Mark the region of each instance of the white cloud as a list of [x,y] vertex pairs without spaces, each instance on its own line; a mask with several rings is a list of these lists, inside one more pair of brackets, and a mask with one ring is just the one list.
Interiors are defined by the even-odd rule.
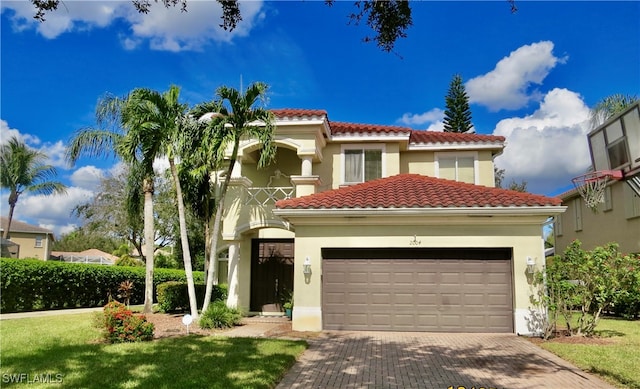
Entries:
[[586,135],[589,131],[589,109],[577,93],[564,89],[556,88],[549,92],[533,114],[520,118],[504,119],[497,124],[493,134],[505,136],[507,145],[502,155],[496,158],[496,165],[505,171],[507,185],[512,179],[527,181],[529,191],[536,193],[548,193],[571,184],[571,178],[584,172],[590,164]]
[[93,195],[92,191],[76,187],[69,187],[66,194],[54,194],[49,196],[24,194],[20,197],[16,206],[14,217],[19,220],[24,220],[29,223],[41,226],[51,229],[58,238],[62,233],[71,231],[75,225],[73,222],[71,215],[73,208],[77,205],[89,201]]
[[14,137],[23,142],[27,144],[37,145],[41,143],[40,139],[38,137],[27,134],[23,134],[17,129],[10,128],[9,124],[4,120],[0,120],[0,144],[6,144],[9,139]]
[[56,143],[42,142],[38,137],[28,134],[21,133],[20,130],[11,128],[5,120],[0,120],[0,144],[6,144],[10,138],[14,137],[23,142],[30,148],[38,150],[47,155],[48,159],[46,163],[58,168],[66,168],[67,164],[65,160],[65,146],[62,141],[57,141]]
[[423,113],[419,114],[404,113],[401,118],[397,120],[397,123],[413,127],[418,126],[422,126],[426,124],[430,124],[427,129],[429,131],[443,131],[444,123],[443,124],[444,115],[444,111],[439,108],[435,108]]
[[104,171],[92,165],[82,167],[73,172],[70,178],[73,185],[83,189],[90,190],[90,191],[98,187],[101,181],[105,175]]
[[542,41],[529,45],[525,45],[510,53],[510,55],[500,60],[494,69],[488,73],[469,80],[465,85],[470,103],[475,103],[486,106],[493,111],[504,109],[514,110],[524,107],[532,100],[536,101],[542,96],[540,92],[531,89],[531,85],[541,85],[548,74],[558,63],[564,63],[568,58],[559,58],[553,55],[554,43],[549,41]]
[[131,3],[123,1],[98,2],[90,1],[62,1],[56,11],[46,12],[45,17],[46,21],[42,23],[32,18],[37,11],[30,1],[3,1],[2,10],[11,9],[16,13],[11,17],[13,29],[18,30],[35,29],[44,37],[52,39],[66,32],[86,30],[95,27],[107,27],[115,18],[124,16],[126,9],[131,8]]
[[42,147],[39,148],[40,151],[44,153],[50,158],[48,163],[58,168],[67,168],[68,164],[65,159],[65,153],[66,147],[62,141],[58,141],[55,143],[51,143],[45,142]]
[[444,111],[438,108],[434,108],[434,109],[420,114],[416,114],[406,113],[397,121],[407,125],[422,125],[426,123],[430,123],[440,121],[444,118]]
[[148,14],[141,14],[136,11],[130,1],[62,1],[57,10],[45,14],[46,21],[43,23],[33,20],[36,11],[30,1],[7,1],[2,3],[2,10],[11,9],[14,13],[11,18],[13,28],[18,31],[30,29],[35,29],[43,36],[52,40],[63,33],[106,27],[118,19],[125,21],[130,27],[118,35],[125,49],[134,49],[147,40],[151,49],[171,51],[200,50],[207,42],[231,42],[233,38],[247,36],[255,24],[264,18],[263,5],[262,1],[239,2],[242,20],[233,31],[225,31],[219,26],[221,22],[222,9],[218,2],[203,0],[189,0],[187,4],[187,12],[181,12],[180,6],[167,8],[161,4],[154,4]]

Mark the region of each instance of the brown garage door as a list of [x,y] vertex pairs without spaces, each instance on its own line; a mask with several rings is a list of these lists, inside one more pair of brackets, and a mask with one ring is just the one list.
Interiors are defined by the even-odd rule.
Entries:
[[338,330],[375,330],[453,332],[513,332],[511,249],[403,249],[323,249],[323,325],[325,329]]

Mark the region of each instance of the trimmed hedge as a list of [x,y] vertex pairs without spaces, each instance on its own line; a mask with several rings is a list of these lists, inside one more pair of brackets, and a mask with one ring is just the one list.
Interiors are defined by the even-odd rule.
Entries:
[[[165,312],[186,311],[190,310],[187,283],[182,281],[168,281],[157,286],[157,300],[160,311]],[[220,300],[226,299],[227,295],[227,290],[226,285],[214,285],[211,300],[213,302]],[[197,302],[197,306],[201,307],[204,297],[206,288],[205,284],[196,283],[195,288]]]
[[[0,258],[0,312],[4,313],[29,311],[84,307],[98,307],[106,305],[110,297],[117,300],[120,283],[129,280],[133,282],[134,288],[130,304],[142,304],[144,300],[145,269],[140,267],[109,266],[23,259],[14,259]],[[154,296],[157,285],[169,281],[186,281],[184,271],[173,269],[154,269]],[[204,272],[194,272],[194,282],[204,282]]]

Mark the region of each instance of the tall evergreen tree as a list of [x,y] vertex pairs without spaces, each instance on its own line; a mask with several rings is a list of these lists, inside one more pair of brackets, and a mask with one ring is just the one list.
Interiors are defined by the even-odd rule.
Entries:
[[445,98],[446,108],[444,122],[444,132],[456,132],[463,133],[469,131],[473,126],[471,120],[472,116],[469,104],[469,100],[461,76],[457,74],[455,74],[450,84],[447,96]]

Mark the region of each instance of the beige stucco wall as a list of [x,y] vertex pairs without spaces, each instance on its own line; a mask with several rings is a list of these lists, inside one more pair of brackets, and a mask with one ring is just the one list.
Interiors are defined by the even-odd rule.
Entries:
[[435,177],[434,154],[433,152],[421,151],[407,151],[401,154],[400,163],[400,173],[406,173],[419,174],[427,176]]
[[491,187],[495,187],[495,179],[494,164],[493,159],[492,152],[487,150],[483,150],[478,152],[479,175],[480,185]]
[[[508,247],[513,249],[514,327],[517,333],[528,333],[527,316],[531,306],[529,298],[533,293],[531,278],[526,271],[526,257],[530,256],[536,259],[538,267],[543,265],[544,257],[542,230],[543,217],[524,216],[518,217],[494,217],[483,222],[478,218],[453,216],[433,218],[409,218],[376,220],[371,218],[349,219],[342,218],[315,220],[293,218],[292,223],[296,226],[294,284],[295,299],[293,329],[303,331],[318,331],[322,329],[321,290],[322,261],[321,252],[322,247],[467,247]],[[302,272],[302,263],[307,256],[311,259],[312,275],[307,283]],[[419,246],[411,245],[415,235],[420,242]]]
[[[20,246],[19,251],[19,258],[32,258],[44,260],[48,260],[50,256],[52,242],[51,241],[51,235],[44,233],[33,233],[11,232],[10,236],[10,240]],[[36,236],[42,237],[42,247],[35,247]]]
[[[568,245],[576,239],[581,241],[584,249],[590,250],[610,242],[617,242],[624,253],[633,253],[640,252],[640,217],[627,218],[625,212],[625,202],[629,201],[629,190],[625,188],[626,182],[616,182],[611,185],[611,199],[612,209],[605,212],[602,204],[595,213],[586,207],[582,198],[578,195],[564,202],[568,210],[559,216],[562,231],[558,231],[558,227],[555,228],[556,242],[556,254],[561,254]],[[582,226],[581,231],[576,231],[575,210],[577,203],[581,206]]]

